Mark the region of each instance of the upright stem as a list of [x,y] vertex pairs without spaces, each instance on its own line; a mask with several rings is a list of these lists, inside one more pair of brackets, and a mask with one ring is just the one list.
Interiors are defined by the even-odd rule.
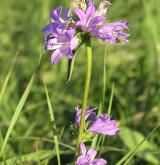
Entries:
[[87,103],[89,90],[91,78],[92,62],[92,53],[91,42],[90,38],[89,38],[86,43],[85,46],[86,46],[87,54],[87,61],[86,76],[84,91],[83,103],[82,110],[81,118],[80,123],[79,132],[77,141],[76,152],[76,156],[78,156],[80,151],[80,147],[79,149],[80,144],[83,140],[83,134],[85,126],[85,116]]

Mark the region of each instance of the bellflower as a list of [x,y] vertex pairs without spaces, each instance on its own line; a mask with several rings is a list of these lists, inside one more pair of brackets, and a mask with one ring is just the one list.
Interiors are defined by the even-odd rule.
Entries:
[[106,42],[111,42],[109,43],[115,44],[117,41],[117,39],[121,41],[128,41],[128,39],[127,39],[129,35],[127,33],[123,32],[124,29],[128,29],[128,23],[126,22],[118,22],[103,24],[102,26],[102,24],[106,19],[106,17],[104,16],[108,9],[110,4],[109,5],[108,1],[104,1],[97,10],[96,7],[94,4],[89,5],[85,12],[84,11],[78,8],[75,11],[75,12],[79,18],[79,20],[76,24],[76,26],[80,28],[84,31],[89,32],[93,37],[101,39]]
[[59,36],[47,39],[45,43],[45,48],[43,49],[48,50],[54,51],[53,52],[51,58],[51,63],[54,64],[62,57],[65,55],[66,55],[66,57],[70,59],[73,58],[73,53],[72,51],[77,47],[79,43],[79,39],[76,37],[74,37],[75,31],[75,30],[71,29],[73,30],[68,30],[63,34],[59,35]]
[[81,155],[77,158],[76,163],[78,165],[103,165],[107,164],[107,161],[104,159],[103,158],[95,159],[96,154],[98,153],[92,148],[89,149],[87,153],[86,148],[84,144],[82,143],[81,142],[80,146],[82,153],[82,155]]
[[119,128],[115,125],[117,125],[117,121],[115,120],[111,120],[109,116],[105,114],[104,114],[102,115],[101,115],[93,122],[92,123],[88,130],[90,132],[92,132],[105,135],[112,136],[116,135],[119,131]]
[[54,64],[62,57],[65,55],[66,57],[70,59],[73,58],[73,50],[77,47],[79,43],[79,39],[75,36],[76,32],[77,31],[73,28],[69,28],[66,24],[67,20],[69,19],[70,9],[67,9],[64,14],[63,16],[62,13],[62,6],[58,7],[50,13],[51,23],[42,29],[42,31],[45,35],[46,36],[44,50],[48,50],[53,51],[51,58],[51,63]]
[[96,28],[92,31],[92,35],[97,38],[101,39],[105,42],[110,42],[112,44],[116,44],[117,40],[123,41],[126,42],[129,40],[127,39],[128,37],[130,35],[122,31],[125,29],[128,29],[128,22],[114,22],[112,23],[108,23],[100,27]]
[[[86,108],[85,120],[87,120],[88,117],[91,117],[92,121],[95,121],[96,119],[96,113],[93,111],[96,109],[90,109],[88,105]],[[77,126],[79,126],[81,117],[82,109],[78,107],[75,108],[76,112],[75,122]]]
[[[85,121],[90,117],[91,117],[91,121],[87,129],[88,132],[92,132],[93,133],[106,135],[111,136],[117,135],[119,131],[119,128],[117,126],[117,121],[115,120],[111,120],[110,116],[109,116],[106,114],[102,114],[98,117],[97,118],[95,112],[92,111],[95,109],[90,109],[88,106],[86,112],[85,117]],[[80,122],[81,115],[82,111],[82,109],[78,108],[76,108],[76,114],[75,121],[77,126],[79,126]]]

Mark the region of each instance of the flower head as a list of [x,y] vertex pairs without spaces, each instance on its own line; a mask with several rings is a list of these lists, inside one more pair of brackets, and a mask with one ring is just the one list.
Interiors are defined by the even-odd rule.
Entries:
[[80,147],[82,152],[82,156],[81,154],[77,159],[76,164],[79,165],[103,165],[107,164],[107,161],[106,160],[102,158],[98,159],[95,159],[95,157],[97,153],[93,148],[90,148],[87,153],[86,148],[84,144],[82,143],[81,142]]
[[127,39],[128,37],[130,35],[122,31],[125,29],[128,29],[128,22],[114,22],[112,23],[108,23],[102,26],[97,28],[92,31],[92,35],[97,38],[101,39],[105,42],[110,42],[112,44],[116,44],[117,40],[117,39],[121,41],[127,42],[129,40]]
[[64,14],[63,16],[62,14],[62,6],[58,7],[50,13],[51,23],[43,28],[42,31],[45,35],[46,36],[44,50],[48,50],[53,51],[51,58],[51,63],[54,64],[62,57],[65,55],[66,57],[70,59],[73,58],[73,50],[78,46],[79,42],[79,38],[75,36],[76,32],[76,30],[67,26],[66,25],[67,20],[69,19],[70,9],[67,9]]
[[88,130],[90,132],[101,134],[105,135],[112,136],[116,135],[119,131],[119,128],[116,126],[117,122],[116,120],[111,120],[109,116],[105,114],[101,115],[93,122],[92,123]]
[[111,4],[108,1],[104,0],[103,0],[100,5],[98,9],[96,7],[94,4],[90,4],[86,10],[87,11],[84,11],[78,8],[75,11],[75,12],[79,18],[79,20],[76,24],[76,26],[81,28],[82,30],[90,33],[92,37],[98,38],[104,41],[105,42],[110,42],[111,44],[115,44],[117,41],[117,39],[121,41],[127,42],[129,40],[127,39],[128,37],[130,35],[122,31],[129,28],[128,27],[128,23],[126,22],[116,22],[103,24],[106,19],[105,15],[107,11]]
[[[89,132],[100,134],[111,136],[117,135],[119,131],[119,128],[117,126],[117,121],[115,120],[111,120],[110,116],[106,115],[108,114],[103,114],[98,117],[96,117],[96,113],[92,110],[96,110],[95,109],[91,109],[88,107],[87,106],[85,117],[85,122],[90,116],[91,120],[89,124],[90,125],[85,127],[88,127],[87,130]],[[80,121],[81,115],[82,111],[83,110],[78,107],[76,107],[76,113],[75,122],[78,127],[80,123]]]
[[[93,122],[94,121],[96,120],[96,113],[93,111],[96,109],[90,109],[88,105],[86,108],[85,120],[87,120],[90,116]],[[75,122],[77,126],[79,126],[81,117],[82,109],[78,107],[75,108],[76,112]]]
[[73,53],[72,51],[77,47],[79,43],[79,39],[75,36],[74,37],[75,31],[75,30],[71,29],[73,30],[68,30],[63,33],[65,34],[61,34],[56,37],[51,38],[47,39],[46,38],[45,44],[45,48],[43,49],[48,50],[54,51],[53,52],[51,58],[51,63],[54,64],[62,57],[65,55],[66,55],[66,57],[71,59],[72,57],[73,59]]

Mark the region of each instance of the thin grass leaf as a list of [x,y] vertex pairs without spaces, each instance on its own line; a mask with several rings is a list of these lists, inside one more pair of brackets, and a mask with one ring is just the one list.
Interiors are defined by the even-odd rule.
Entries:
[[57,157],[58,165],[61,165],[60,156],[59,146],[58,142],[58,138],[55,132],[56,132],[56,127],[54,115],[51,103],[48,92],[46,85],[44,84],[46,94],[48,106],[50,117],[51,123],[53,127],[52,132],[53,130],[53,137],[55,145],[56,153]]
[[158,123],[153,130],[149,133],[147,137],[143,139],[140,143],[131,150],[121,159],[116,163],[116,165],[120,165],[125,164],[126,165],[134,156],[137,152],[140,147],[144,144],[144,142],[150,138],[151,138],[151,137],[160,126],[160,123]]
[[70,81],[73,71],[75,60],[75,55],[73,59],[69,59],[68,62],[67,76],[67,83]]
[[19,52],[19,50],[16,54],[16,55],[13,61],[8,73],[5,79],[0,92],[0,105],[1,103],[5,92],[10,78],[13,71],[13,69],[16,63]]
[[[26,140],[24,141],[28,140],[32,140],[30,141],[34,140],[37,141],[35,140],[42,141],[53,143],[53,140],[48,138],[44,138],[31,136],[24,136],[24,137],[10,138],[9,141],[13,141]],[[70,150],[75,151],[75,148],[70,145],[64,143],[59,141],[59,143],[58,144],[63,147]]]
[[[56,156],[56,155],[55,151],[51,150],[39,150],[41,151],[32,152],[34,153],[25,154],[21,156],[17,156],[13,158],[6,160],[6,162],[0,162],[0,165],[7,165],[5,164],[10,165],[17,164],[32,163],[39,162],[40,160],[49,159]],[[71,154],[74,152],[66,150],[64,151],[60,151],[60,154],[67,155],[67,154]]]
[[113,82],[112,87],[111,96],[110,97],[108,111],[108,115],[111,115],[112,104],[113,100],[114,88],[114,84]]
[[[112,91],[111,92],[110,100],[109,100],[108,115],[111,115],[112,102],[113,102],[113,94],[114,94],[114,83],[112,84]],[[102,152],[101,152],[102,150],[101,150],[104,144],[106,136],[102,135],[102,138],[100,140],[99,144],[100,144],[100,142],[101,142],[101,147],[100,147],[101,149],[100,150],[99,158],[101,155]],[[102,142],[101,141],[102,141]]]
[[16,121],[17,121],[23,107],[26,101],[32,87],[34,82],[36,73],[40,64],[41,59],[42,55],[41,53],[39,60],[36,70],[33,74],[26,89],[25,90],[18,104],[13,116],[10,124],[5,137],[0,151],[0,157],[2,156],[3,152],[8,141],[10,135],[16,123]]
[[29,94],[35,78],[35,74],[34,73],[30,81],[29,82],[29,83],[19,103],[16,109],[10,124],[8,129],[3,143],[1,149],[0,153],[0,157],[1,157],[4,149],[6,145],[10,135],[17,120],[26,101]]
[[[106,84],[106,64],[105,60],[106,50],[107,50],[105,46],[104,60],[102,61],[104,62],[103,67],[103,73],[102,78],[103,76],[102,85],[102,90],[101,99],[98,111],[98,116],[103,112],[104,108],[105,98]],[[102,136],[96,135],[95,136],[93,139],[92,143],[92,147],[96,149],[98,148],[100,143],[102,139]],[[99,142],[98,140],[99,138]]]
[[[4,140],[3,137],[1,130],[0,131],[0,144],[2,144]],[[6,151],[4,151],[2,155],[2,158],[5,162],[6,156]]]

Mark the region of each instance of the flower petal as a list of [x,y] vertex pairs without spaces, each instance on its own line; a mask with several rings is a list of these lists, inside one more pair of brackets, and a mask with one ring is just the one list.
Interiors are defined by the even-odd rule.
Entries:
[[92,165],[106,165],[107,163],[108,162],[104,159],[100,158],[101,159],[95,159],[92,161]]
[[82,144],[81,142],[80,146],[82,153],[82,155],[86,155],[86,148],[83,142]]
[[86,11],[86,19],[88,20],[92,18],[93,17],[94,17],[96,9],[95,5],[89,5],[89,6]]
[[92,147],[88,150],[87,155],[88,156],[90,157],[90,160],[94,160],[95,157],[97,153]]
[[71,11],[71,8],[69,8],[65,11],[64,15],[64,19],[68,19]]
[[57,62],[63,55],[60,50],[61,49],[58,49],[56,50],[52,53],[51,60],[52,65],[53,64],[57,63]]
[[74,36],[76,37],[73,37],[70,43],[70,46],[71,50],[75,50],[73,49],[77,48],[77,46],[78,46],[80,41],[78,37]]
[[112,136],[116,135],[119,131],[119,128],[116,126],[117,122],[116,120],[110,120],[110,117],[109,116],[104,114],[105,115],[100,115],[91,125],[88,130],[90,132],[101,134],[105,135]]
[[84,23],[85,25],[86,20],[86,16],[83,10],[82,10],[78,8],[75,10],[75,12],[79,18],[83,25]]
[[55,20],[53,21],[58,21],[61,15],[62,10],[62,6],[60,6],[58,7],[54,10],[50,12],[50,15],[51,19]]

